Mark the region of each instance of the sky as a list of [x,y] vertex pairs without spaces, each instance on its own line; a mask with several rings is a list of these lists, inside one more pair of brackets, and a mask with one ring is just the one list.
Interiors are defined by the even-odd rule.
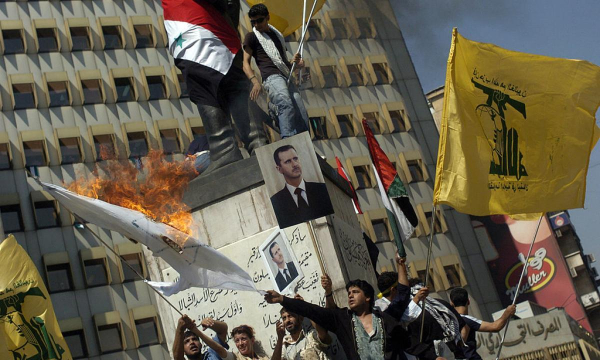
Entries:
[[[471,40],[495,44],[506,49],[548,56],[584,60],[600,65],[600,1],[594,0],[569,1],[559,0],[534,1],[512,0],[491,1],[487,0],[390,0],[395,12],[425,94],[444,84],[446,66],[451,40],[452,27],[457,27],[460,34]],[[600,271],[600,185],[600,144],[592,153],[588,174],[585,208],[569,210],[572,222],[581,240],[585,253],[593,253],[599,261],[596,265]],[[599,124],[600,110],[596,114],[596,123]]]

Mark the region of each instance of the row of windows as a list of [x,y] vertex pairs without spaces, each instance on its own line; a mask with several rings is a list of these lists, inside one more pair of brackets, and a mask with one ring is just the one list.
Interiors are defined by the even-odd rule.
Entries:
[[364,132],[361,119],[366,119],[370,127],[374,134],[383,134],[409,131],[412,127],[403,105],[400,101],[380,104],[362,104],[355,107],[349,106],[334,106],[329,109],[323,108],[311,108],[307,109],[310,124],[311,136],[314,140],[318,140],[362,136]]
[[[103,354],[126,350],[127,346],[124,330],[123,322],[118,311],[97,314],[93,316],[93,320],[96,338],[99,346],[100,353]],[[156,308],[152,305],[129,309],[129,319],[134,337],[135,347],[137,348],[159,344],[163,343],[163,337],[159,322]],[[88,346],[88,338],[84,329],[82,319],[79,317],[59,321],[59,326],[74,360],[96,355],[98,354],[90,354]]]
[[[395,240],[389,222],[385,209],[370,210],[359,216],[359,221],[362,229],[366,233],[377,243],[383,243]],[[419,220],[419,224],[416,229],[413,237],[427,236],[431,233],[432,203],[423,203],[415,205],[415,211]],[[446,233],[448,229],[443,212],[440,208],[436,208],[436,217],[433,225],[434,229],[434,233]]]
[[[317,41],[330,40],[375,38],[377,33],[375,25],[372,19],[368,14],[368,10],[355,11],[350,13],[347,11],[331,11],[323,12],[321,16],[311,19],[308,26],[308,30],[305,36],[305,41]],[[286,42],[299,42],[302,36],[301,29],[286,37]]]
[[[82,272],[86,288],[109,285],[115,282],[109,268],[107,255],[105,247],[93,247],[80,250],[80,259]],[[67,252],[43,254],[43,260],[47,286],[49,293],[55,293],[76,290],[73,279],[73,275],[71,263]],[[127,243],[115,244],[115,251],[126,262],[117,261],[118,275],[122,283],[138,280],[144,280],[139,278],[136,272],[146,278],[147,276],[147,271],[143,257],[141,246],[139,244]]]
[[[60,213],[58,204],[54,198],[46,192],[40,191],[35,191],[30,193],[31,206],[33,210],[36,229],[43,229],[61,226]],[[20,232],[25,230],[19,196],[15,193],[5,193],[0,195],[0,214],[4,231],[6,233]]]
[[[55,72],[46,72],[42,74],[42,91],[46,101],[46,106],[50,107],[71,106],[75,104],[74,97],[75,90],[79,95],[76,105],[107,103],[107,89],[100,70],[94,70],[80,70],[76,72],[76,78],[73,83],[65,71]],[[132,68],[114,68],[109,70],[108,90],[111,94],[113,102],[137,101],[140,97],[137,78],[141,85],[144,100],[155,100],[166,99],[170,97],[167,72],[163,66],[142,67],[138,76]],[[11,109],[39,108],[39,91],[37,90],[33,74],[13,74],[8,76],[9,84],[8,88],[12,103]],[[188,96],[187,87],[180,70],[173,66],[171,70],[171,77],[174,81],[176,93],[172,95],[176,98]]]
[[[126,27],[122,25],[121,18],[117,17],[98,17],[96,26],[101,43],[94,48],[94,40],[92,24],[89,18],[66,18],[64,24],[64,30],[67,40],[66,46],[61,43],[60,30],[56,19],[36,19],[32,20],[31,35],[26,30],[22,20],[0,20],[0,42],[3,54],[22,54],[28,52],[26,35],[32,36],[35,47],[34,52],[43,53],[49,52],[72,51],[123,49],[129,46],[133,48],[149,48],[158,46],[158,40],[151,16],[129,16],[127,27],[132,40],[131,44],[127,43],[125,35]],[[162,38],[162,44],[165,45],[167,37],[161,15],[158,20],[159,33]]]
[[302,69],[303,74],[302,79],[303,88],[323,88],[346,87],[391,84],[394,78],[386,55],[371,55],[364,58],[357,56],[345,56],[338,59],[331,57],[322,57],[314,59],[312,66],[309,60],[305,59],[305,68]]
[[[146,156],[151,148],[150,134],[145,122],[132,122],[121,124],[126,153],[121,154],[117,145],[117,138],[113,124],[97,125],[88,127],[88,138],[93,158],[90,160],[85,158],[81,131],[79,127],[54,129],[54,142],[60,164],[64,165],[78,163],[99,161],[107,159],[115,159],[138,158]],[[183,133],[187,133],[188,142],[206,133],[200,118],[187,118],[184,123],[188,131],[182,132],[176,119],[155,120],[153,134],[158,140],[158,148],[168,155],[184,153]],[[25,167],[56,165],[51,163],[46,136],[43,130],[20,131],[19,138],[21,157],[21,164]],[[8,134],[0,131],[0,170],[16,169]]]

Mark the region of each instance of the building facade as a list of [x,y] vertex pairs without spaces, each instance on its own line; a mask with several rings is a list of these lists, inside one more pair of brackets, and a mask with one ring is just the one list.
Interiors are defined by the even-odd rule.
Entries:
[[[170,345],[165,343],[162,325],[157,315],[154,296],[143,283],[90,233],[90,229],[145,276],[145,259],[141,248],[118,234],[93,227],[81,229],[70,214],[39,188],[26,169],[39,176],[40,180],[60,184],[94,175],[103,147],[120,159],[142,162],[150,148],[162,149],[175,160],[182,160],[184,150],[195,136],[204,132],[197,109],[186,96],[187,89],[166,48],[167,40],[160,1],[119,0],[111,1],[6,1],[0,3],[0,108],[0,209],[4,234],[13,233],[32,258],[47,282],[61,327],[76,358],[167,359]],[[365,117],[406,185],[420,221],[415,237],[406,243],[412,275],[422,277],[429,271],[435,291],[444,298],[451,287],[465,286],[473,297],[473,314],[488,319],[501,307],[468,217],[445,207],[436,209],[436,223],[430,228],[438,133],[389,0],[332,0],[311,20],[304,54],[310,79],[302,85],[302,94],[311,119],[311,134],[318,152],[335,168],[335,155],[341,159],[356,187],[364,214],[359,216],[362,228],[380,247],[379,271],[393,270],[393,238],[376,185],[360,120]],[[427,237],[434,231],[433,262],[426,270]],[[299,32],[287,37],[290,54],[298,48]],[[240,29],[243,36],[250,28],[244,4]],[[273,141],[278,136],[269,130]]]

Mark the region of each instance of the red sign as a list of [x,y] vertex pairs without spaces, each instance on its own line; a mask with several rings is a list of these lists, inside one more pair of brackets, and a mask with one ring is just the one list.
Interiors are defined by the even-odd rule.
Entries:
[[539,221],[518,221],[504,215],[497,215],[488,217],[472,217],[474,228],[480,240],[481,246],[503,306],[507,306],[512,303],[525,262],[527,262],[527,268],[526,275],[521,285],[520,292],[517,302],[528,300],[547,308],[558,307],[564,307],[568,314],[591,332],[591,327],[583,307],[579,302],[569,270],[559,248],[557,241],[546,217],[542,221],[529,259],[525,261],[525,257]]

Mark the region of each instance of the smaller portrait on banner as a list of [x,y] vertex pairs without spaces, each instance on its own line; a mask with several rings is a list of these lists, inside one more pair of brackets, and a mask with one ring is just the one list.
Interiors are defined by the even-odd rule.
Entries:
[[269,274],[275,289],[279,292],[293,294],[295,285],[304,277],[299,263],[293,251],[289,245],[286,237],[283,231],[277,229],[264,241],[260,248],[266,269]]
[[269,196],[280,228],[285,228],[332,214],[334,211],[320,167],[308,131],[300,134],[257,149],[256,153]]

